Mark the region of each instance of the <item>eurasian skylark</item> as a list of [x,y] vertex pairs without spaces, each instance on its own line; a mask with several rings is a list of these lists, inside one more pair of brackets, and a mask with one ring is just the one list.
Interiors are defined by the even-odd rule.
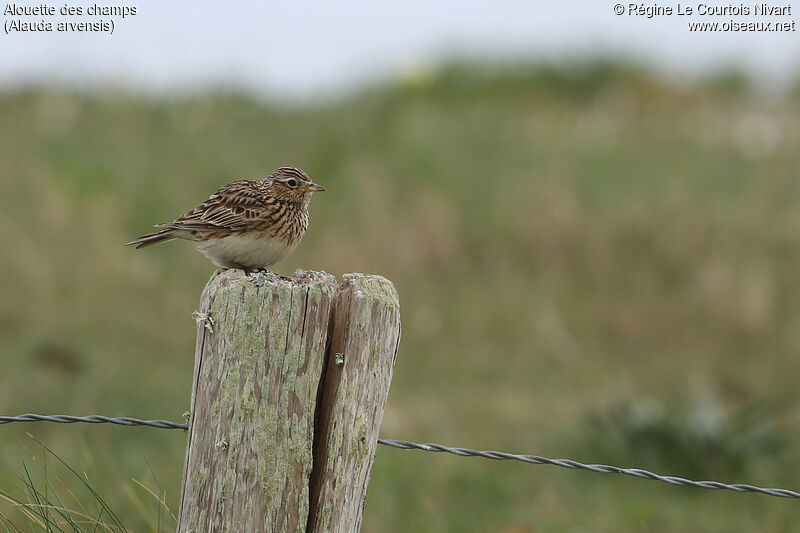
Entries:
[[266,269],[286,257],[297,245],[307,229],[309,220],[308,207],[312,194],[326,189],[314,183],[304,171],[293,167],[281,167],[263,180],[238,180],[224,186],[211,195],[207,201],[171,222],[155,225],[165,229],[139,237],[125,245],[136,245],[137,249],[177,238],[194,241],[198,249],[218,266],[253,270]]

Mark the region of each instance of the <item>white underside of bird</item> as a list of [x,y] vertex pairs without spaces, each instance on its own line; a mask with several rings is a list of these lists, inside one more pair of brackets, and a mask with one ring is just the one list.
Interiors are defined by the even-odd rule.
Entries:
[[292,252],[296,245],[289,245],[278,239],[265,234],[234,234],[218,238],[211,238],[196,242],[197,248],[218,266],[223,267],[239,267],[243,265],[252,268],[267,268],[278,262]]

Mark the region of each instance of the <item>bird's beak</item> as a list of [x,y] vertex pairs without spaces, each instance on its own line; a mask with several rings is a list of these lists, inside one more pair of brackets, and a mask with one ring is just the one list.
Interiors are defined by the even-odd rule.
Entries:
[[311,192],[322,192],[326,190],[325,188],[313,182],[311,183],[305,187],[305,190]]

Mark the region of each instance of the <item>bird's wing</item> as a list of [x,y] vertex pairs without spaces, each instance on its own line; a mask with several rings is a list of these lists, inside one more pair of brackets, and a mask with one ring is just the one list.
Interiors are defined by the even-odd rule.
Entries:
[[252,180],[239,180],[224,186],[214,193],[204,203],[170,223],[159,224],[158,226],[192,231],[217,229],[240,230],[249,228],[262,217],[269,208],[269,203],[266,199],[259,183]]

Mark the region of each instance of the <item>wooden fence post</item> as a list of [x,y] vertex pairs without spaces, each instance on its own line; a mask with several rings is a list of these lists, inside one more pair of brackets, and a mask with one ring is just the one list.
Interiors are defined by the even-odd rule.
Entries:
[[360,529],[363,505],[400,335],[399,303],[393,285],[382,277],[348,273],[338,285],[334,277],[323,273],[299,271],[288,280],[265,272],[248,276],[236,269],[217,272],[205,287],[198,313],[198,332],[188,439],[178,526],[179,533],[224,532],[352,532]]

